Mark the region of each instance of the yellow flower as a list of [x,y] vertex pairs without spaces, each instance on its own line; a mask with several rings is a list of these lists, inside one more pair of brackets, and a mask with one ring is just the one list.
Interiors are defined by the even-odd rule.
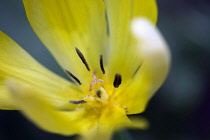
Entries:
[[162,84],[165,79],[169,69],[170,57],[166,44],[156,28],[154,26],[157,16],[157,12],[155,0],[49,0],[23,0],[27,16],[32,27],[40,39],[53,55],[64,70],[75,83],[70,82],[54,74],[41,65],[4,33],[0,31],[0,108],[3,109],[13,110],[18,109],[39,127],[49,132],[65,135],[71,135],[80,134],[83,138],[91,140],[97,139],[104,140],[110,139],[114,131],[127,127],[132,128],[142,128],[146,127],[145,121],[137,118],[128,118],[128,115],[140,113],[144,111],[148,101]]

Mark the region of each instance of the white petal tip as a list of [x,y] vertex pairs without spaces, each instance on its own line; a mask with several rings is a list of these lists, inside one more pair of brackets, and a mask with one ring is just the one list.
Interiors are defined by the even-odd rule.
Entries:
[[140,73],[142,76],[141,72],[143,72],[147,80],[149,79],[154,82],[150,85],[150,86],[154,87],[154,91],[159,88],[160,85],[162,84],[166,77],[168,73],[170,65],[170,52],[167,44],[159,31],[152,22],[144,18],[137,18],[132,22],[131,29],[133,34],[136,39],[139,50],[140,56],[142,57],[143,63],[142,70]]
[[132,26],[131,24],[132,32],[135,34],[133,35],[140,36],[148,36],[148,35],[153,33],[153,30],[152,32],[151,28],[155,28],[153,24],[151,23],[153,22],[151,22],[145,18],[137,18],[132,21]]
[[170,54],[168,48],[168,46],[158,29],[157,29],[153,23],[145,18],[137,18],[132,22],[131,27],[131,29],[133,34],[136,38],[141,43],[140,48],[141,49],[148,52],[149,51],[152,53],[162,53],[170,59]]

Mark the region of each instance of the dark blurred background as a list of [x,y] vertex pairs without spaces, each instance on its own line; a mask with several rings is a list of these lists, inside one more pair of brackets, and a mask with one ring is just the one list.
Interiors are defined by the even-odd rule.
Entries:
[[[169,45],[172,55],[172,62],[171,71],[165,83],[150,102],[150,103],[146,111],[142,115],[148,119],[150,123],[150,129],[145,131],[139,130],[126,130],[115,136],[116,140],[122,137],[121,139],[146,140],[210,140],[210,67],[209,63],[210,57],[210,0],[157,0],[159,8],[159,15],[158,26]],[[65,76],[61,69],[49,53],[44,47],[32,30],[26,18],[24,8],[21,0],[0,0],[0,29],[8,35],[40,62],[48,68],[62,76]],[[71,140],[73,137],[63,137],[58,135],[47,133],[37,128],[17,111],[2,111],[0,113],[0,140],[56,140]]]

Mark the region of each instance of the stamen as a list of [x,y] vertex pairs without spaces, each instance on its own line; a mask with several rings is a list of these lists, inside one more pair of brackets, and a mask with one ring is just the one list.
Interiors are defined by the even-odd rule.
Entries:
[[137,68],[133,75],[133,78],[139,70],[142,64],[140,64]]
[[115,78],[113,84],[115,88],[118,88],[121,83],[122,79],[121,75],[117,73],[115,76]]
[[103,55],[101,53],[100,58],[100,67],[103,73],[104,74],[105,74],[105,70],[103,64]]
[[79,84],[81,85],[82,84],[78,78],[73,75],[70,71],[66,70],[64,71],[71,77]]
[[86,60],[84,56],[80,51],[79,49],[75,47],[77,53],[80,58],[85,66],[86,66],[87,70],[90,71],[90,69]]
[[91,105],[93,107],[97,114],[99,113],[97,111],[93,104],[88,104]]
[[86,101],[84,100],[72,101],[72,100],[68,102],[75,104],[79,104],[86,103]]
[[100,98],[101,98],[101,91],[100,90],[96,90],[96,96]]
[[105,89],[102,87],[100,87],[101,95],[102,102],[103,101],[107,101],[109,98],[109,96]]

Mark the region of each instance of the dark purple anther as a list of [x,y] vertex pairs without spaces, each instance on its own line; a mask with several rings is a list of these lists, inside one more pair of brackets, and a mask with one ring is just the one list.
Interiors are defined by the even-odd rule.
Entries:
[[81,100],[77,101],[68,101],[71,103],[75,104],[79,104],[86,103],[86,101],[84,100]]

